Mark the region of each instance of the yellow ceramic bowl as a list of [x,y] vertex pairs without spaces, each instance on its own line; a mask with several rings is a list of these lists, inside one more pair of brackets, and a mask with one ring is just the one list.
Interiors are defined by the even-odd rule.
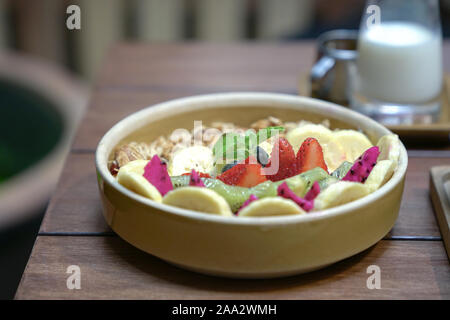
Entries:
[[117,145],[129,141],[151,141],[162,134],[168,134],[177,128],[192,129],[194,120],[201,120],[205,126],[214,121],[225,121],[248,127],[255,120],[271,115],[287,121],[309,120],[315,123],[329,118],[332,128],[353,128],[363,130],[374,143],[382,136],[391,133],[388,129],[366,117],[343,107],[311,98],[269,93],[226,93],[191,97],[170,101],[146,108],[127,117],[112,127],[101,140],[96,151],[96,163],[100,193],[106,221],[119,236],[136,247],[171,263],[203,273],[232,277],[259,278],[279,277],[306,272],[326,266],[365,250],[383,238],[393,226],[399,211],[408,159],[406,150],[402,144],[398,169],[390,180],[379,190],[359,200],[334,208],[305,215],[249,218],[224,217],[191,211],[153,202],[130,191],[118,184],[108,170],[107,165]]

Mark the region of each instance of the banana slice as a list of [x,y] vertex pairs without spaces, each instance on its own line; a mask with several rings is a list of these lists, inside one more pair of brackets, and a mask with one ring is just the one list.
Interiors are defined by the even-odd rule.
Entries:
[[127,163],[127,164],[121,167],[119,171],[123,171],[132,172],[136,173],[142,176],[144,173],[144,169],[147,164],[148,164],[149,160],[134,160]]
[[212,151],[210,148],[203,146],[193,146],[182,149],[175,152],[168,166],[168,171],[171,176],[177,176],[187,172],[191,172],[192,168],[199,172],[211,174],[214,172],[214,167],[213,165],[214,161]]
[[343,162],[347,160],[346,154],[342,146],[338,144],[335,140],[332,139],[325,143],[322,147],[325,161],[329,172],[332,172],[338,168]]
[[379,162],[381,160],[390,160],[394,161],[395,165],[396,166],[397,166],[400,155],[400,141],[398,136],[393,134],[391,135],[386,135],[380,138],[377,144],[380,150],[380,154],[378,158]]
[[369,190],[369,192],[373,192],[385,184],[392,176],[394,172],[396,167],[396,163],[391,160],[382,160],[377,162],[377,163],[370,173],[367,179],[364,183]]
[[165,204],[196,211],[227,216],[233,216],[232,212],[226,200],[221,196],[215,192],[209,189],[200,187],[181,187],[183,188],[178,188],[167,193],[164,197],[162,202]]
[[138,194],[148,198],[157,202],[162,202],[162,197],[160,193],[149,181],[144,178],[141,174],[127,170],[123,170],[124,166],[119,171],[117,177],[118,182],[125,187],[130,190]]
[[324,126],[315,124],[306,124],[292,130],[287,133],[286,138],[296,152],[298,150],[305,139],[309,137],[312,137],[318,140],[319,144],[323,147],[332,137],[332,131]]
[[373,146],[369,139],[362,133],[354,130],[339,130],[334,133],[331,141],[332,141],[341,146],[345,153],[346,161],[353,162],[365,151],[369,148]]
[[329,186],[324,190],[320,193],[314,201],[314,210],[321,210],[338,206],[355,200],[361,198],[365,196],[369,193],[369,189],[362,183],[345,181],[339,181]]
[[270,156],[272,152],[274,144],[276,140],[275,137],[272,137],[260,143],[259,146],[260,147]]
[[274,216],[281,215],[303,214],[306,212],[293,202],[293,201],[279,197],[267,197],[252,202],[246,207],[241,210],[238,215],[240,217]]

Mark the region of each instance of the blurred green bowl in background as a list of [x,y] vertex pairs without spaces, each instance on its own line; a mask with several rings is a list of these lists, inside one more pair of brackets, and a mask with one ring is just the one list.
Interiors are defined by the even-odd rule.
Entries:
[[14,225],[42,212],[46,205],[50,196],[54,189],[76,128],[81,118],[85,108],[87,97],[87,91],[84,85],[66,71],[46,62],[14,53],[0,52],[0,210],[0,230],[6,227]]
[[0,184],[42,159],[57,146],[57,143],[61,140],[64,127],[63,118],[55,105],[42,95],[27,88],[19,84],[11,83],[4,79],[0,79],[0,95],[2,103],[0,121]]

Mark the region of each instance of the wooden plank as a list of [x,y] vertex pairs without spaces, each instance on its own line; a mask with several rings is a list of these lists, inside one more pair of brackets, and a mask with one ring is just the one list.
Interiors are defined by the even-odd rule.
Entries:
[[112,87],[116,89],[153,90],[199,89],[238,91],[255,90],[297,93],[300,73],[308,72],[313,62],[315,49],[313,42],[307,41],[300,44],[271,45],[262,43],[242,44],[219,44],[197,43],[177,44],[173,43],[165,44],[121,44],[114,47],[110,52],[99,75],[98,87]]
[[441,236],[435,219],[429,193],[429,170],[431,166],[450,164],[450,158],[409,158],[408,170],[406,176],[405,187],[400,210],[399,216],[395,225],[388,236]]
[[[118,89],[148,90],[154,88],[170,90],[177,88],[203,88],[229,90],[264,90],[268,91],[297,93],[299,78],[309,71],[315,59],[316,49],[314,41],[301,41],[293,43],[274,44],[262,43],[222,44],[200,43],[171,43],[161,44],[127,43],[118,44],[111,49],[104,63],[96,85],[103,87],[111,86]],[[443,59],[445,71],[450,72],[450,40],[444,43]]]
[[102,136],[116,123],[128,115],[148,106],[168,100],[186,96],[186,92],[170,92],[138,91],[124,91],[109,89],[101,89],[95,93],[90,103],[91,107],[84,119],[81,123],[73,144],[73,149],[94,150]]
[[[130,88],[124,90],[120,88],[107,88],[97,87],[94,92],[90,102],[90,107],[85,116],[84,121],[82,121],[73,145],[73,149],[84,149],[95,150],[100,138],[116,123],[128,115],[148,106],[169,100],[193,95],[204,94],[228,90],[201,88],[182,88],[173,87],[172,89],[154,88],[148,90],[139,88],[135,90]],[[437,146],[429,150],[423,150],[424,147],[429,147],[429,144],[419,146],[417,145],[413,146],[417,150],[410,150],[413,157],[450,157],[450,144]]]
[[40,232],[82,232],[86,233],[93,232],[111,232],[103,217],[101,205],[97,185],[94,158],[93,153],[89,154],[83,154],[69,155],[68,159],[65,165],[55,192],[49,204],[48,208],[41,226]]
[[[441,241],[381,241],[373,247],[357,255],[326,268],[312,273],[285,278],[260,281],[227,279],[201,275],[180,269],[133,247],[117,237],[47,237],[39,236],[37,240],[32,254],[16,295],[16,299],[264,299],[450,299],[450,267]],[[81,290],[69,290],[65,284],[69,275],[65,272],[70,265],[78,265],[81,271]],[[368,289],[366,283],[369,276],[366,269],[372,265],[379,266],[381,273],[381,289]]]
[[450,175],[450,166],[437,166],[431,168],[430,173],[430,192],[434,209],[435,209],[436,216],[442,237],[449,259],[450,261],[450,208],[449,197]]
[[[111,232],[109,228],[104,221],[101,211],[101,207],[97,187],[93,153],[70,154],[66,164],[56,192],[51,201],[41,227],[41,232],[52,233],[91,233]],[[404,195],[398,219],[394,227],[387,236],[388,239],[395,237],[441,237],[436,223],[428,192],[428,167],[440,163],[450,164],[450,159],[432,158],[425,162],[421,159],[411,158],[405,185]]]

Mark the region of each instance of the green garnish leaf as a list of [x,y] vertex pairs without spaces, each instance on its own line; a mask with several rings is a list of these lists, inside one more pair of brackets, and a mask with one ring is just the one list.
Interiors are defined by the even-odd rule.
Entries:
[[256,146],[262,142],[285,130],[284,127],[278,126],[274,126],[261,129],[256,133],[252,130],[247,130],[243,136],[237,133],[226,133],[221,136],[215,144],[212,151],[215,158],[215,164],[221,164],[244,160],[251,155],[254,155],[256,151]]

